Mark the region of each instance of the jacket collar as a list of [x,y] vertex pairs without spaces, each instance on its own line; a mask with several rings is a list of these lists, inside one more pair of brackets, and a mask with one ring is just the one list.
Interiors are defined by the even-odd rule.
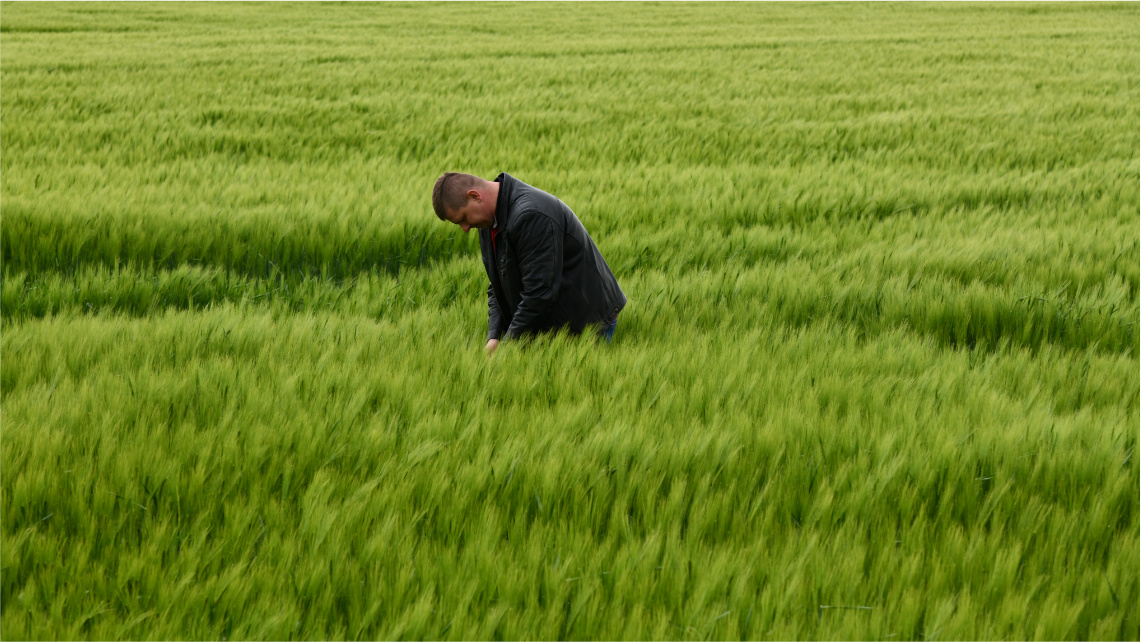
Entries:
[[505,172],[499,174],[493,182],[497,182],[500,186],[496,204],[495,219],[496,226],[502,231],[507,225],[510,211],[510,203],[513,190],[517,180]]

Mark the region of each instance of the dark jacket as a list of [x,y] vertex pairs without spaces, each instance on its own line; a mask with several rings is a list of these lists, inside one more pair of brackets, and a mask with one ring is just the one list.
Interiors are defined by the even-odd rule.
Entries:
[[614,276],[587,232],[571,209],[554,196],[502,173],[494,180],[500,184],[495,217],[498,230],[493,251],[491,229],[479,229],[479,236],[482,258],[488,277],[489,339],[515,338],[525,333],[536,333],[565,327],[576,334],[592,324],[600,324],[614,318],[627,301]]

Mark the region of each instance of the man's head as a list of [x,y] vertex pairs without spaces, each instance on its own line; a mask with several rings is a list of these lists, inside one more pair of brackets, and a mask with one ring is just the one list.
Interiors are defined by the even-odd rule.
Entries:
[[490,228],[493,224],[497,201],[499,184],[469,174],[448,172],[438,178],[433,188],[432,197],[433,208],[440,219],[459,225],[465,233],[472,228]]

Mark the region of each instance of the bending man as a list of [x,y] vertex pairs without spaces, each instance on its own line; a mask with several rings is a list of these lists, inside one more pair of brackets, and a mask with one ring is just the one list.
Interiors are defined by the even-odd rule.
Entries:
[[556,197],[502,173],[492,182],[467,174],[448,172],[438,178],[432,192],[433,208],[440,219],[459,225],[465,233],[472,228],[478,229],[482,259],[490,282],[488,289],[489,325],[487,351],[493,353],[501,339],[564,328],[578,334],[593,325],[607,342],[612,338],[619,313],[627,301],[614,276],[589,235],[572,210]]

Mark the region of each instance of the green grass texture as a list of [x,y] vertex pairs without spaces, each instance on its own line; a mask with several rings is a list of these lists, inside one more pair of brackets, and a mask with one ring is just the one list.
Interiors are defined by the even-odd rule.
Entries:
[[[0,3],[0,638],[20,639],[1139,639],[1139,122],[1139,5],[1125,4],[203,4]],[[486,282],[475,238],[433,216],[429,191],[442,171],[512,175],[562,198],[588,228],[629,298],[612,344],[561,334],[506,344],[486,358]]]

